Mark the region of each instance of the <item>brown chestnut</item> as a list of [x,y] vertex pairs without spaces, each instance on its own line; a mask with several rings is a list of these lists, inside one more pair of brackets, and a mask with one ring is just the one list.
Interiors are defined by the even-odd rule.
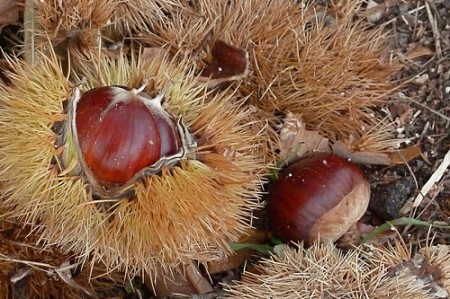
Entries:
[[268,195],[267,212],[272,231],[286,241],[303,241],[309,245],[318,239],[335,241],[345,233],[355,222],[359,220],[366,210],[370,199],[370,186],[363,173],[358,166],[338,156],[330,154],[318,154],[304,159],[294,163],[279,173],[279,177],[273,182]]
[[74,147],[80,160],[81,170],[97,184],[114,186],[123,185],[129,181],[141,171],[148,168],[154,172],[159,171],[162,165],[170,164],[170,160],[177,160],[183,156],[185,151],[184,136],[186,129],[175,122],[167,112],[161,106],[162,95],[151,98],[139,89],[131,89],[121,86],[104,86],[89,90],[75,97],[69,114]]
[[207,77],[211,77],[213,79],[228,78],[232,78],[239,75],[244,76],[248,70],[248,54],[243,50],[230,45],[220,40],[217,40],[214,45],[211,51],[212,59],[211,63],[202,71],[201,76]]

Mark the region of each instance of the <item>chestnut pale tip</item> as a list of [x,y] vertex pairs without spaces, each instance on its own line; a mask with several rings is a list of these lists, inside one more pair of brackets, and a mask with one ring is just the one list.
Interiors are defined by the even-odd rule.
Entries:
[[66,152],[63,161],[66,167],[73,161],[76,153],[78,165],[74,168],[86,176],[99,194],[104,193],[101,189],[110,191],[115,188],[121,188],[133,182],[142,175],[151,175],[160,172],[163,166],[173,166],[186,156],[193,144],[188,131],[182,122],[181,118],[175,121],[163,108],[161,104],[164,97],[161,93],[153,98],[143,93],[145,86],[135,89],[131,89],[121,86],[104,86],[89,90],[81,94],[79,88],[75,88],[69,112],[69,124],[66,128]]
[[370,199],[370,187],[361,170],[358,166],[335,155],[327,154],[314,155],[294,163],[279,173],[278,179],[274,182],[269,191],[267,209],[269,220],[273,231],[284,240],[293,241],[304,241],[310,244],[318,239],[335,241],[345,233],[354,223],[360,219],[366,210]]

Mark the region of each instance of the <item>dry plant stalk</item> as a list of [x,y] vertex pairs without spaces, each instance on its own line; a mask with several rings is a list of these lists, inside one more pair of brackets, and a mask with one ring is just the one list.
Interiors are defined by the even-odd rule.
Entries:
[[122,270],[131,276],[145,272],[154,279],[158,272],[165,275],[177,270],[180,265],[189,263],[192,259],[204,262],[216,259],[222,254],[230,253],[228,242],[236,241],[251,224],[253,210],[259,206],[260,186],[265,167],[260,154],[263,136],[252,131],[253,122],[248,122],[250,111],[241,104],[230,101],[232,94],[228,92],[209,94],[205,86],[197,82],[186,61],[162,59],[146,60],[121,56],[117,59],[103,58],[84,66],[83,73],[76,74],[84,79],[83,90],[105,85],[141,86],[147,80],[146,94],[156,94],[164,94],[166,111],[182,117],[198,145],[190,157],[171,169],[163,169],[160,175],[147,176],[133,185],[136,196],[133,200],[123,198],[98,201],[92,198],[92,191],[83,176],[68,176],[61,167],[60,154],[66,149],[59,146],[55,123],[67,120],[63,107],[69,98],[75,83],[79,83],[76,75],[72,81],[66,79],[54,55],[50,57],[39,57],[36,67],[10,58],[15,74],[10,74],[11,86],[0,86],[1,107],[0,114],[0,161],[1,207],[13,212],[26,222],[39,227],[44,245],[55,244],[74,252],[81,258],[105,263],[109,270]]
[[256,271],[244,273],[242,280],[224,286],[229,298],[401,298],[444,298],[448,296],[450,277],[448,270],[450,266],[448,246],[436,246],[424,247],[413,257],[409,248],[397,241],[394,245],[386,247],[378,246],[371,246],[369,250],[360,248],[344,253],[335,247],[332,243],[316,245],[306,249],[300,245],[296,248],[282,247],[277,255],[265,260],[258,265]]

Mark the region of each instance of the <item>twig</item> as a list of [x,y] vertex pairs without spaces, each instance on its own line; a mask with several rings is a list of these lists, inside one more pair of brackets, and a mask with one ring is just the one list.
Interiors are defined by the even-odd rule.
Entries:
[[447,116],[427,106],[426,105],[419,102],[413,99],[408,99],[406,100],[414,103],[428,110],[433,113],[442,118],[448,122],[450,122],[450,117]]
[[425,3],[427,14],[432,28],[433,34],[435,41],[436,55],[439,60],[442,56],[442,51],[440,41],[440,35],[439,30],[437,25],[437,21],[434,17],[430,8],[430,4],[429,4],[428,0]]
[[420,192],[415,199],[413,205],[414,208],[419,206],[421,202],[434,185],[436,183],[441,179],[444,174],[444,173],[450,164],[450,149],[446,154],[442,162],[433,174],[425,184],[422,188]]
[[[409,11],[406,12],[409,14],[411,14],[416,13],[423,9],[425,6],[423,5],[418,7],[417,7]],[[381,24],[381,26],[385,26],[397,21],[397,20],[400,16],[393,18],[390,20]]]
[[24,60],[33,65],[35,64],[35,31],[36,27],[35,18],[35,4],[34,0],[25,0],[24,17]]

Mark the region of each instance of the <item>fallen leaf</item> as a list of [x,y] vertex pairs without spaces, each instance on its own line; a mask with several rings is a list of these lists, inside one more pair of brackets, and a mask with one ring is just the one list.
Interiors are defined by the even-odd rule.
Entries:
[[306,129],[305,124],[299,114],[295,114],[288,112],[281,129],[280,134],[280,160],[289,163],[314,152],[330,152],[329,140],[321,135],[318,131],[310,131]]
[[[333,153],[339,156],[350,160],[355,163],[361,164],[382,165],[391,165],[404,164],[421,155],[421,151],[420,144],[416,144],[402,149],[397,149],[390,151],[379,152],[361,151],[353,151],[350,146],[340,141],[330,144],[329,140],[321,135],[320,132],[307,130],[303,121],[300,115],[288,112],[281,129],[280,134],[280,146],[279,144],[280,155],[279,162],[280,166],[286,165],[317,152]],[[406,114],[410,115],[407,109],[402,115],[406,118]]]
[[408,51],[405,55],[408,58],[412,60],[423,57],[428,58],[432,57],[434,55],[434,51],[432,51],[429,47],[421,45],[417,45]]
[[351,151],[348,146],[339,141],[337,141],[331,146],[334,153],[342,157],[350,160],[355,163],[361,164],[384,165],[391,165],[404,164],[413,159],[421,155],[420,145],[416,144],[406,148],[402,149],[397,149],[392,151],[380,152],[366,152],[368,151],[355,152]]
[[390,8],[397,5],[397,4],[401,3],[401,0],[386,0],[381,3],[377,3],[376,1],[370,0],[369,0],[367,5],[366,10],[361,13],[361,16],[366,17],[368,21],[372,23],[376,23],[381,20],[382,17],[386,16],[389,12]]
[[[207,270],[209,274],[213,274],[222,272],[239,267],[241,265],[247,260],[254,256],[256,251],[250,248],[242,248],[244,249],[237,250],[234,254],[225,256],[226,255],[221,256],[218,260],[212,261],[207,262]],[[268,238],[268,232],[256,230],[257,229],[249,229],[239,241],[237,244],[263,244],[267,242]]]
[[336,141],[332,146],[332,150],[335,154],[352,161],[352,162],[360,164],[365,164],[386,165],[390,165],[390,161],[388,156],[384,153],[374,152],[354,152],[349,149],[346,145],[339,141]]
[[386,153],[391,161],[391,165],[400,164],[404,164],[421,155],[421,149],[420,144],[415,144],[406,148],[400,149],[394,151],[386,152]]
[[14,0],[0,0],[0,25],[6,25],[13,24],[17,23],[19,19],[20,11],[24,5],[20,2],[22,1]]
[[174,272],[171,277],[165,277],[157,276],[156,281],[152,281],[147,275],[145,278],[145,283],[148,287],[150,289],[155,292],[158,298],[167,298],[173,294],[183,294],[188,295],[197,294],[196,290],[192,283],[187,279],[185,275],[178,272]]

